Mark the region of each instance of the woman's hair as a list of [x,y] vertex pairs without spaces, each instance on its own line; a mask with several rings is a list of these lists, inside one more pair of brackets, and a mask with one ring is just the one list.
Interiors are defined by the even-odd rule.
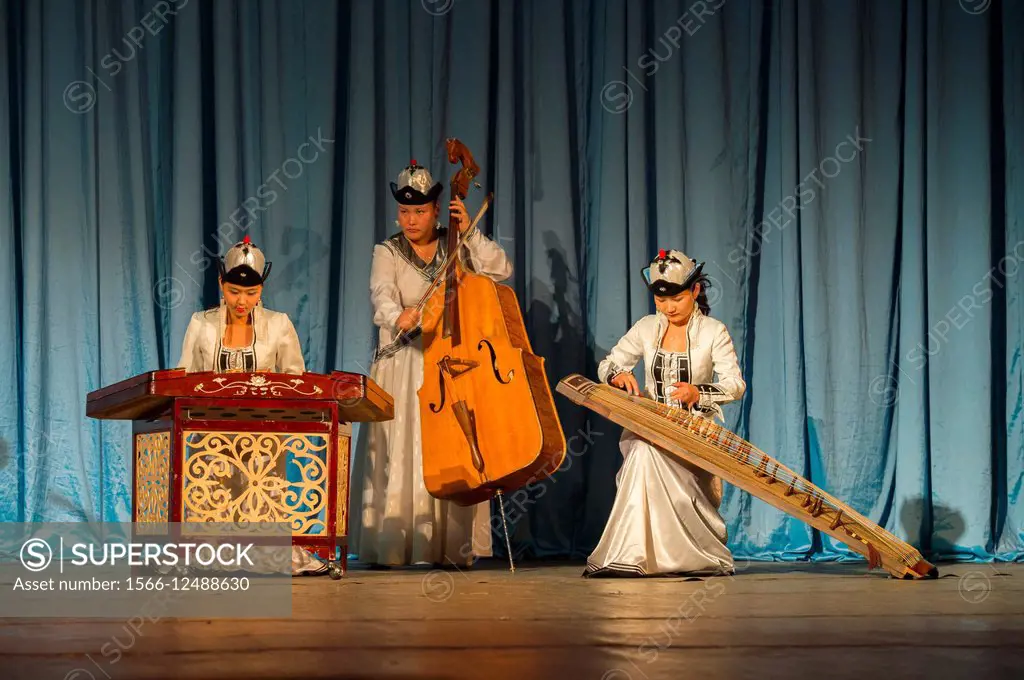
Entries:
[[702,273],[693,283],[700,283],[700,291],[696,299],[696,303],[703,315],[710,316],[710,305],[707,298],[707,290],[710,285],[710,281],[708,275]]

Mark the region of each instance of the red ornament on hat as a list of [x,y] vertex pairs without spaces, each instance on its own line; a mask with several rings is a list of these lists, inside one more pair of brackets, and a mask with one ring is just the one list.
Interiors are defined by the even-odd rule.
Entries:
[[248,244],[252,243],[249,235],[245,235],[243,239],[243,243]]
[[414,159],[412,159],[411,162],[411,166],[414,167],[418,167],[417,161]]
[[666,259],[666,252],[664,249],[660,249],[659,252],[659,259]]

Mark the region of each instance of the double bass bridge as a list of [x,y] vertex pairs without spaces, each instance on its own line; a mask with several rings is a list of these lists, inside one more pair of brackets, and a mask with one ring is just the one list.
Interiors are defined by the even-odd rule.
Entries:
[[[453,398],[452,411],[469,445],[472,462],[477,472],[486,477],[484,470],[484,461],[480,451],[475,428],[475,417],[463,399],[459,399],[453,389]],[[458,377],[480,366],[479,362],[460,359],[453,359],[449,354],[438,361],[441,398],[440,404],[430,403],[430,410],[436,414],[444,408],[447,392],[445,379],[446,375],[453,383]]]
[[438,413],[444,408],[447,392],[445,380],[446,376],[453,381],[462,375],[475,368],[479,367],[479,362],[470,360],[458,359],[454,359],[449,355],[447,355],[438,362],[439,369],[439,390],[441,395],[440,404],[431,403],[430,408],[433,413]]

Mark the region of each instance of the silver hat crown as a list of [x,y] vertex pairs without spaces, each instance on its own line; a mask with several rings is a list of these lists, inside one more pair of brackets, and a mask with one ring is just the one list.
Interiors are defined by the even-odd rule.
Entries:
[[664,281],[675,284],[683,284],[690,276],[696,267],[696,262],[679,250],[670,250],[661,254],[650,264],[650,282]]
[[265,257],[261,250],[251,242],[247,235],[243,240],[237,243],[226,252],[224,259],[226,271],[230,271],[239,266],[247,265],[258,273],[263,271],[265,264]]
[[657,257],[646,267],[641,272],[648,288],[656,295],[675,295],[689,288],[701,274],[704,263],[699,263],[677,250],[667,250],[661,249]]
[[400,204],[413,205],[421,205],[431,202],[436,201],[443,188],[440,183],[435,182],[430,172],[413,160],[408,166],[398,174],[398,183],[394,182],[390,183],[393,196]]
[[411,165],[400,172],[397,179],[397,185],[399,189],[409,187],[423,194],[427,194],[435,184],[431,174],[426,168],[417,165],[414,159]]
[[244,286],[260,285],[264,283],[271,269],[271,263],[267,262],[262,251],[252,243],[248,234],[244,239],[230,248],[219,263],[222,281]]

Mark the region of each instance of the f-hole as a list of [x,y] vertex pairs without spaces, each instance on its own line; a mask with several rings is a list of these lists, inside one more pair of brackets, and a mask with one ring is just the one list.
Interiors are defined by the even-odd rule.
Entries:
[[491,358],[491,366],[495,377],[500,384],[508,384],[511,380],[514,374],[514,369],[509,369],[507,379],[502,380],[497,364],[495,351],[489,340],[483,339],[478,344],[477,350],[480,350],[484,344],[486,345],[489,351]]
[[445,377],[445,370],[439,370],[439,387],[441,395],[440,404],[430,403],[430,408],[433,413],[439,413],[443,408],[446,400]]

